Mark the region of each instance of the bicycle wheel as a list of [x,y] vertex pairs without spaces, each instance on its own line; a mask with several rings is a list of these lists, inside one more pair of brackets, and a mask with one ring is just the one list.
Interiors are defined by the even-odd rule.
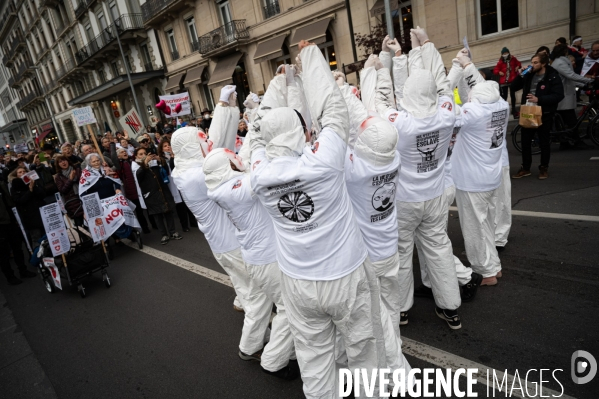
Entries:
[[590,121],[587,127],[587,132],[592,141],[595,145],[599,146],[599,114],[598,114]]
[[[518,124],[512,131],[511,136],[512,134],[512,142],[517,151],[522,152],[521,138],[522,134],[522,127]],[[532,141],[531,145],[532,155],[540,154],[541,150],[540,149],[538,136],[536,130],[535,132]]]
[[597,115],[597,111],[596,109],[591,107],[579,126],[578,132],[580,139],[582,139],[586,138],[589,134],[590,130],[591,122]]

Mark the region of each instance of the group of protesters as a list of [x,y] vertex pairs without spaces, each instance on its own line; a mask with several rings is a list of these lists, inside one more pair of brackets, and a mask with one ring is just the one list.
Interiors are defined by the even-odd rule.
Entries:
[[[1,182],[0,224],[11,226],[7,231],[18,231],[10,209],[16,207],[32,241],[43,235],[39,209],[60,192],[68,215],[77,226],[85,223],[80,196],[96,192],[102,200],[121,192],[133,205],[143,233],[150,232],[149,225],[160,231],[162,244],[183,238],[176,230],[175,212],[184,233],[196,225],[202,231],[217,261],[230,277],[236,293],[234,308],[245,313],[238,353],[242,360],[259,362],[264,372],[290,381],[300,375],[289,363],[297,359],[306,398],[331,398],[337,395],[337,368],[404,370],[407,377],[410,367],[402,353],[400,327],[408,325],[415,296],[433,298],[435,314],[452,330],[461,329],[460,304],[473,301],[480,286],[496,286],[503,273],[499,254],[506,245],[511,225],[511,184],[506,139],[510,110],[506,91],[496,82],[484,79],[471,60],[467,48],[459,51],[447,74],[440,55],[422,28],[411,29],[411,52],[404,54],[398,41],[386,36],[380,54],[369,57],[360,73],[361,90],[347,83],[343,73],[331,71],[317,45],[301,40],[296,64],[280,66],[262,98],[251,92],[244,102],[247,111],[240,115],[234,86],[224,86],[208,127],[191,125],[143,134],[135,141],[125,133],[102,136],[99,146],[63,144],[58,155],[51,146],[43,147],[44,156],[11,160],[10,191]],[[553,110],[564,96],[541,97],[551,75],[546,53],[533,55],[531,77],[526,78],[528,100]],[[455,256],[447,232],[449,206],[456,200],[469,268]],[[0,243],[11,248],[22,278],[36,275],[22,267],[11,234],[2,235]],[[140,232],[124,225],[115,235],[115,243],[123,239],[139,240]],[[413,264],[414,245],[418,253],[422,285],[414,287]],[[1,269],[12,284],[17,280],[5,259]],[[26,184],[22,177],[33,169],[40,177]],[[400,385],[403,391],[415,381],[403,380]],[[453,99],[456,87],[462,104]]]

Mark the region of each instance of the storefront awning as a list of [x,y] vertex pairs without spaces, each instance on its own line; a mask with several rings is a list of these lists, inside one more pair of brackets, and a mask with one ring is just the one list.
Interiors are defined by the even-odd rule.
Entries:
[[[370,10],[370,13],[371,17],[375,17],[381,14],[385,14],[385,7],[384,0],[377,0],[377,1]],[[389,2],[391,11],[396,10],[399,8],[397,0],[390,0]]]
[[208,83],[209,87],[222,86],[227,84],[232,83],[232,76],[237,65],[243,53],[237,52],[233,54],[224,58],[219,59],[212,75]]
[[19,126],[23,126],[27,124],[27,120],[25,119],[20,119],[18,120],[14,120],[9,122],[0,128],[0,133],[7,133],[11,131],[19,128]]
[[256,64],[273,59],[279,57],[283,55],[282,46],[284,41],[287,36],[287,32],[285,34],[277,36],[262,42],[257,45],[256,51],[254,55],[254,63]]
[[332,18],[328,17],[301,27],[297,28],[290,42],[291,46],[295,46],[302,40],[306,40],[313,43],[318,44],[324,43],[326,40],[326,33],[329,23]]
[[[107,97],[118,93],[124,90],[130,90],[130,87],[128,79],[126,75],[121,75],[116,78],[111,80],[68,102],[72,106],[101,100]],[[131,73],[131,79],[134,86],[156,77],[161,77],[165,74],[163,70],[155,71],[136,73]]]
[[206,66],[207,65],[202,65],[191,69],[187,71],[186,77],[183,83],[185,87],[189,84],[199,81],[201,81],[202,77],[202,75]]
[[167,94],[175,89],[179,89],[181,81],[185,75],[186,71],[182,71],[182,72],[175,74],[168,78],[168,81],[165,88],[165,91]]

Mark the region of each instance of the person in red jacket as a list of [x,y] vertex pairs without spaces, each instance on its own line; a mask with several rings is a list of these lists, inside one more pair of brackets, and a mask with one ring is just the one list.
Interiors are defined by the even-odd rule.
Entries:
[[[507,100],[508,89],[511,83],[516,77],[522,68],[520,61],[515,57],[511,55],[508,48],[504,47],[501,51],[502,56],[497,63],[493,71],[494,74],[500,76],[500,91],[501,97],[505,100]],[[514,118],[518,117],[516,110],[516,101],[515,92],[510,88],[510,96],[512,111]]]

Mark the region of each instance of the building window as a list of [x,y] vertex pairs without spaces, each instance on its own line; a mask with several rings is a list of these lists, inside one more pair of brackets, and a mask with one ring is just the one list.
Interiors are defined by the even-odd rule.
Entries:
[[336,58],[336,55],[333,42],[332,36],[328,29],[326,35],[326,42],[317,46],[321,49],[321,52],[326,60],[330,67],[331,71],[338,69]]
[[519,26],[518,0],[479,0],[479,6],[477,10],[479,15],[479,35],[482,36],[488,35],[516,28]]
[[199,49],[199,45],[197,32],[194,19],[193,17],[186,20],[186,23],[190,40],[190,41],[192,52],[198,51]]
[[99,69],[97,72],[99,78],[100,84],[104,84],[106,81],[105,73],[103,69]]
[[204,102],[205,107],[212,111],[214,108],[214,101],[211,90],[208,86],[207,82],[209,81],[208,68],[205,68],[204,72],[202,76],[201,84],[198,85],[199,92],[202,94]]
[[264,19],[267,19],[272,17],[280,13],[280,9],[278,0],[265,0],[265,4],[263,8],[264,12]]
[[140,47],[145,71],[152,71],[153,69],[152,63],[147,44],[142,44]]
[[173,29],[171,29],[167,31],[166,32],[168,44],[171,52],[172,58],[172,60],[176,60],[179,58],[179,54],[177,49],[176,42],[174,37],[174,33]]
[[118,66],[116,61],[111,62],[111,64],[112,69],[113,73],[113,74],[115,78],[119,76],[120,75]]

